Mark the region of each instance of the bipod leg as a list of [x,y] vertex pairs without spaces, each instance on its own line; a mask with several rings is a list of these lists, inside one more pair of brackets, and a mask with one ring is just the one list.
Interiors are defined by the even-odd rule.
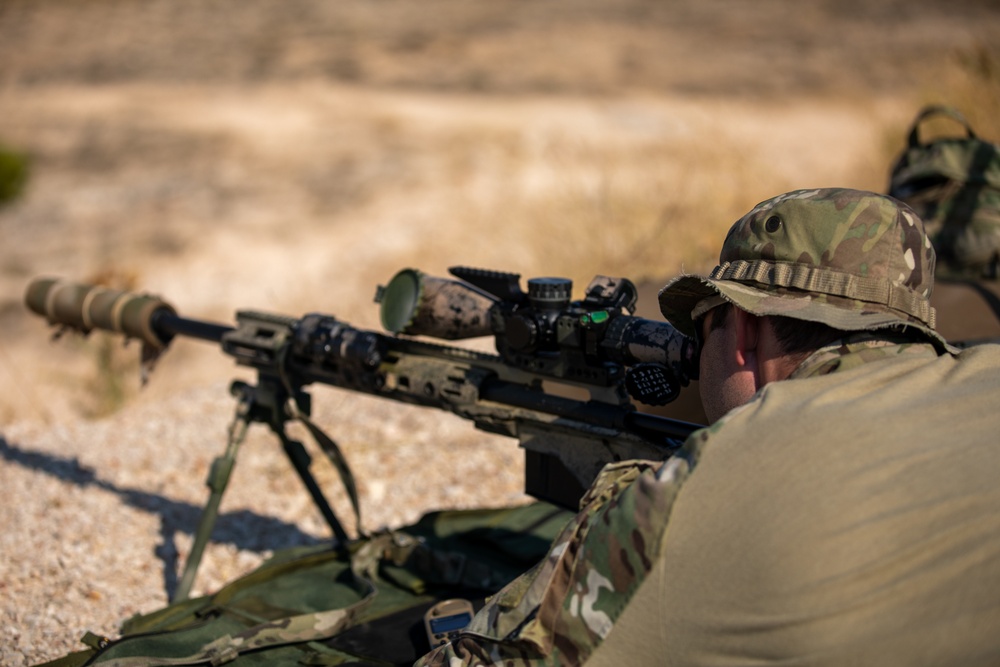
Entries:
[[256,421],[266,422],[281,442],[285,453],[310,495],[334,534],[337,548],[343,548],[349,541],[349,537],[320,488],[310,470],[312,459],[301,442],[288,437],[286,426],[290,419],[306,420],[311,404],[309,395],[277,377],[261,373],[257,387],[250,387],[242,383],[234,383],[236,392],[253,394],[255,398],[252,416]]
[[201,515],[190,553],[186,561],[183,573],[171,602],[183,601],[188,598],[194,580],[217,517],[223,494],[227,486],[236,461],[238,450],[244,439],[253,414],[252,397],[250,393],[244,393],[240,398],[234,420],[230,425],[227,446],[224,454],[216,458],[212,463],[206,483],[210,490],[210,495]]
[[323,515],[334,534],[337,547],[343,547],[348,543],[349,537],[310,471],[311,457],[301,442],[288,437],[283,428],[275,427],[274,431],[281,441],[285,452],[300,478],[307,489],[314,503]]

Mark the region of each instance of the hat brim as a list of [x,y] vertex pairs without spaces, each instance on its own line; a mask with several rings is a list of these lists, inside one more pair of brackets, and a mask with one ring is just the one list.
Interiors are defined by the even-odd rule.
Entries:
[[702,299],[717,295],[751,314],[759,316],[775,315],[816,322],[844,331],[858,331],[894,328],[912,328],[924,334],[934,342],[946,348],[950,347],[945,339],[928,326],[880,304],[860,304],[856,301],[830,295],[816,294],[788,288],[773,288],[766,290],[750,285],[730,280],[717,280],[700,276],[686,275],[671,280],[659,291],[659,305],[664,318],[688,337],[696,337],[697,331],[691,313]]

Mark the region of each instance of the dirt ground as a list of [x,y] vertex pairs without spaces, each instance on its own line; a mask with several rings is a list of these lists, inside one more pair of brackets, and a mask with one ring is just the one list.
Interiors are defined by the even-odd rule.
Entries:
[[[1000,137],[1000,10],[990,1],[614,0],[405,1],[219,0],[181,4],[164,0],[40,3],[30,0],[0,0],[0,144],[29,156],[32,174],[24,197],[0,210],[0,425],[5,473],[46,476],[45,464],[32,465],[33,434],[93,427],[114,434],[122,412],[157,411],[183,395],[194,401],[235,374],[232,363],[209,344],[179,340],[162,360],[149,385],[139,391],[136,349],[100,335],[49,342],[50,331],[21,304],[29,279],[47,274],[163,295],[182,315],[229,323],[240,307],[297,315],[322,310],[362,327],[379,328],[373,292],[399,269],[411,266],[439,276],[454,264],[571,278],[580,289],[597,273],[650,281],[711,266],[723,232],[735,218],[760,200],[792,188],[835,185],[882,190],[911,118],[925,102],[948,102],[961,108],[985,136]],[[32,622],[16,629],[25,664],[59,654],[44,641],[60,628]],[[39,528],[15,519],[9,493],[0,514],[7,574],[17,571],[19,531]],[[476,484],[426,501],[476,504]],[[31,618],[33,602],[10,600],[0,585],[12,618]],[[119,613],[91,599],[88,618]],[[655,318],[655,304],[643,302],[640,312]]]

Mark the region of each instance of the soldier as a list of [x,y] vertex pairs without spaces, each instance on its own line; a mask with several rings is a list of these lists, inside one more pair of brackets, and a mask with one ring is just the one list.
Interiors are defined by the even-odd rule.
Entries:
[[541,563],[494,596],[457,640],[424,657],[418,665],[494,664],[701,665],[773,663],[804,665],[1000,665],[1000,450],[999,446],[1000,347],[989,344],[956,351],[936,332],[930,303],[935,257],[919,219],[909,208],[886,196],[841,188],[790,192],[760,204],[733,225],[722,248],[720,264],[708,277],[682,276],[669,282],[660,293],[661,312],[678,328],[701,339],[701,393],[711,425],[693,434],[678,454],[665,462],[628,462],[607,467],[582,501],[582,508]]

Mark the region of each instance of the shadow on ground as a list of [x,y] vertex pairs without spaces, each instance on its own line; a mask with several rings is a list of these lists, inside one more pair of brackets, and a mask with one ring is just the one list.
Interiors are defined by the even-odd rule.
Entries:
[[[178,583],[178,551],[174,537],[179,531],[192,535],[197,527],[203,508],[190,503],[174,500],[162,495],[134,488],[123,487],[102,479],[95,470],[81,464],[76,457],[65,457],[29,450],[0,436],[0,459],[42,473],[82,488],[95,488],[117,495],[126,505],[160,517],[161,541],[154,550],[155,556],[161,561],[165,588],[168,598],[173,599]],[[212,535],[212,542],[222,544],[230,544],[239,549],[259,552],[271,549],[320,544],[324,541],[284,521],[247,510],[219,513]]]

